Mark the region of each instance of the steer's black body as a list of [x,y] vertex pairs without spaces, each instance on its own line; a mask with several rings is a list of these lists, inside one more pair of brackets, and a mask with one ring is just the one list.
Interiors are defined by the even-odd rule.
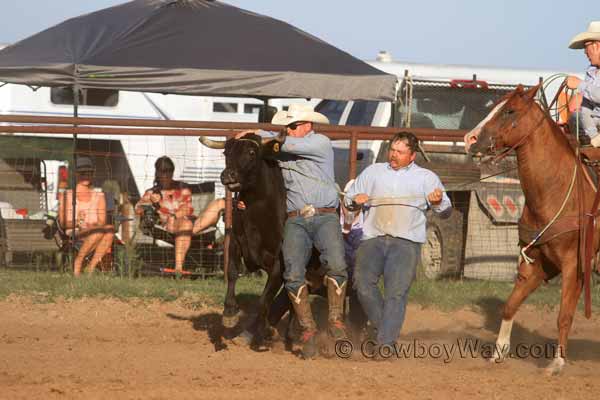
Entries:
[[225,145],[226,168],[221,175],[221,182],[231,190],[237,193],[237,199],[245,204],[245,210],[240,210],[234,206],[232,234],[229,250],[228,284],[223,315],[223,324],[230,329],[237,324],[239,311],[235,296],[235,288],[242,257],[247,270],[254,271],[261,269],[266,271],[268,279],[259,301],[259,313],[256,325],[255,342],[259,342],[264,337],[269,309],[277,292],[282,285],[282,271],[281,250],[286,213],[286,192],[280,168],[273,156],[279,151],[280,142],[272,141],[262,145],[260,136],[250,134],[241,139],[229,139]]

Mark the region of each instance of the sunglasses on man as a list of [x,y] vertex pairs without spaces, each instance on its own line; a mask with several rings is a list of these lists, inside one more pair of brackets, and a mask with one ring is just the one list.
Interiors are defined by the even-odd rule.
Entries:
[[90,178],[94,176],[94,171],[92,170],[81,170],[79,171],[75,171],[76,176]]
[[298,128],[296,127],[303,125],[307,123],[306,121],[298,121],[287,125],[287,129],[288,128],[292,130],[294,130]]

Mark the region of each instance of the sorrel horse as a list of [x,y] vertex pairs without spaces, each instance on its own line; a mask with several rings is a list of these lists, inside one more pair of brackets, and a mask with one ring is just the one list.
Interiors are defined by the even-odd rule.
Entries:
[[[496,349],[492,361],[502,361],[510,349],[510,337],[514,317],[521,303],[544,281],[562,273],[560,310],[558,317],[558,345],[552,361],[545,371],[549,374],[558,374],[565,364],[568,337],[576,308],[583,286],[584,253],[589,253],[589,258],[598,251],[596,228],[589,229],[588,238],[589,247],[585,249],[583,227],[588,225],[586,214],[598,206],[594,205],[596,188],[584,177],[584,167],[566,136],[548,114],[534,100],[540,85],[527,90],[519,87],[500,101],[485,119],[465,136],[465,149],[470,154],[498,160],[513,149],[516,154],[520,183],[526,199],[524,209],[519,222],[519,238],[522,251],[519,260],[518,275],[512,292],[502,310],[502,322],[496,343]],[[586,304],[586,316],[589,316],[589,304]],[[586,275],[586,283],[589,283],[589,269]],[[586,297],[590,291],[586,286]]]

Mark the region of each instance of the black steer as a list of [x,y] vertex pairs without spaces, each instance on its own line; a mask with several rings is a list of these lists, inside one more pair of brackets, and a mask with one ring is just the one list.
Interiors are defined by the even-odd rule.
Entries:
[[223,325],[227,328],[233,328],[238,322],[239,309],[235,297],[235,288],[242,257],[246,268],[250,272],[262,269],[267,273],[268,279],[259,300],[259,313],[256,321],[254,341],[258,344],[264,338],[268,325],[268,314],[275,295],[282,285],[282,266],[281,249],[286,218],[286,192],[281,171],[274,156],[279,150],[285,137],[281,136],[267,140],[257,135],[249,134],[240,139],[230,139],[225,142],[217,142],[201,137],[200,141],[210,148],[225,148],[226,167],[221,176],[222,183],[231,191],[236,193],[236,199],[245,203],[245,210],[233,209],[233,222],[231,240],[229,248],[229,259],[227,276],[228,282],[223,314]]

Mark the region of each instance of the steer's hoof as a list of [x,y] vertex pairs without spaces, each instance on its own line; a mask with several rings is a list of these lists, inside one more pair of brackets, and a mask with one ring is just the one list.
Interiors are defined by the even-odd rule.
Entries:
[[223,315],[222,318],[222,323],[225,328],[230,329],[234,328],[238,324],[239,320],[239,314],[234,314],[236,315],[229,316]]
[[242,346],[247,347],[251,346],[252,342],[253,342],[254,336],[250,331],[244,330],[241,334],[231,339],[232,343],[238,346]]

